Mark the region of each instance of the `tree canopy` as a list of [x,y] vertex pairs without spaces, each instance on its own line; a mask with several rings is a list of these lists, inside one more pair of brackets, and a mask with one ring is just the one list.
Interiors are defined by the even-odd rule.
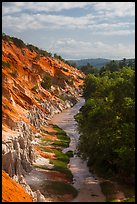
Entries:
[[106,174],[112,176],[117,174],[119,178],[129,180],[133,182],[134,178],[135,168],[135,70],[131,67],[127,66],[117,70],[117,67],[113,67],[114,63],[113,61],[108,68],[114,71],[103,70],[100,75],[95,76],[92,74],[87,75],[85,79],[83,94],[85,98],[86,102],[84,106],[80,110],[79,114],[76,115],[76,119],[78,122],[78,127],[80,134],[80,138],[78,148],[79,152],[82,156],[82,157],[87,159],[90,167],[95,169],[101,174]]

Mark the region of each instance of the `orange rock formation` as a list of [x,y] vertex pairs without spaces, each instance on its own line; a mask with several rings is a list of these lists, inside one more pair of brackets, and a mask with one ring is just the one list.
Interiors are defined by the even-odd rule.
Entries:
[[[19,47],[10,39],[3,37],[2,42],[2,99],[3,123],[3,137],[6,137],[6,132],[10,129],[15,130],[17,126],[17,122],[20,120],[26,121],[26,114],[34,105],[42,111],[43,113],[48,114],[49,111],[42,107],[40,103],[45,100],[50,101],[48,100],[52,98],[56,103],[60,102],[58,97],[59,93],[58,87],[62,89],[65,92],[71,92],[68,88],[68,84],[70,88],[77,87],[83,84],[83,80],[84,74],[78,70],[73,67],[66,64],[62,61],[51,57],[46,57],[32,50],[27,47]],[[42,87],[41,83],[45,74],[49,74],[52,78],[52,85],[54,86],[53,90],[47,90]],[[29,121],[27,122],[30,126]]]
[[5,171],[2,171],[2,202],[32,202],[32,197],[26,193],[24,189],[17,183],[11,179]]
[[[3,147],[2,151],[3,157],[3,169],[12,177],[14,174],[21,175],[23,171],[27,171],[33,160],[34,153],[32,152],[33,146],[31,143],[35,138],[35,134],[44,134],[40,131],[42,126],[45,130],[44,124],[48,119],[49,116],[63,110],[73,103],[79,95],[79,88],[83,83],[84,74],[80,71],[58,59],[53,58],[45,52],[42,52],[34,46],[26,46],[21,40],[7,36],[3,36],[2,41],[2,137]],[[27,202],[32,201],[32,199],[19,184],[15,183],[3,170],[2,175],[2,196],[3,202],[20,202],[22,201]],[[49,88],[44,88],[42,85],[43,80],[46,75],[50,76],[52,86]],[[46,155],[45,153],[44,157],[50,157],[51,155]]]

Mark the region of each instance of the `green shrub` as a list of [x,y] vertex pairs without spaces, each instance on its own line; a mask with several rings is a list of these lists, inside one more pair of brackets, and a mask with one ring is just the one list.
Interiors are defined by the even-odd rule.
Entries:
[[73,151],[70,150],[66,152],[66,155],[70,158],[71,156],[72,158],[74,154]]
[[9,74],[11,75],[11,76],[15,78],[17,78],[17,74],[18,75],[16,70],[15,70]]
[[5,67],[10,68],[11,66],[9,62],[2,61],[2,65]]
[[2,35],[2,39],[10,42],[14,40],[11,39],[13,38],[9,36],[4,33]]
[[39,54],[39,48],[31,44],[27,44],[27,48],[32,52],[34,51],[35,52],[38,54]]
[[129,182],[134,184],[135,162],[135,71],[130,67],[124,67],[118,71],[106,72],[102,75],[96,76],[89,74],[85,79],[83,95],[86,101],[85,105],[81,108],[77,116],[75,117],[78,123],[78,129],[80,133],[80,137],[78,146],[79,152],[83,156],[89,160],[90,166],[105,176],[118,176],[121,181]]
[[78,192],[77,191],[72,185],[64,183],[64,182],[57,181],[53,181],[47,180],[44,184],[44,185],[46,189],[49,193],[53,193],[54,191],[54,194],[62,194],[60,195],[68,194],[72,194],[74,198],[75,197],[76,197]]
[[69,141],[63,141],[57,140],[55,141],[54,141],[53,145],[58,146],[60,146],[66,148],[69,146]]
[[41,84],[41,86],[45,89],[50,89],[52,84],[52,80],[51,76],[47,74],[48,75],[45,75]]
[[26,44],[20,39],[13,37],[12,38],[12,39],[15,45],[20,48],[25,48],[26,46]]
[[73,178],[73,176],[71,172],[67,167],[67,163],[59,160],[53,159],[52,161],[51,159],[51,164],[55,165],[54,166],[52,170],[58,171],[65,174],[68,178],[72,180]]
[[70,138],[69,138],[64,130],[60,128],[56,125],[53,125],[53,128],[57,131],[56,135],[59,140],[60,141],[56,140],[58,141],[54,141],[54,144],[58,146],[67,147],[68,147],[70,142]]
[[29,44],[27,44],[27,48],[32,52],[34,51],[35,52],[39,55],[38,58],[35,59],[39,59],[39,56],[42,55],[48,57],[50,57],[52,54],[44,50],[40,49],[37,47],[33,45]]

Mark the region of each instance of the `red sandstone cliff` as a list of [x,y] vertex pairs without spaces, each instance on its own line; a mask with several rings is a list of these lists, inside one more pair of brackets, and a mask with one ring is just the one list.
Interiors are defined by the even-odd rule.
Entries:
[[[11,178],[15,177],[17,179],[26,172],[31,170],[31,165],[35,159],[33,144],[34,139],[38,133],[42,134],[41,129],[45,123],[47,125],[48,120],[52,115],[72,106],[77,101],[81,91],[80,87],[83,83],[84,74],[80,71],[58,59],[49,56],[45,51],[44,55],[40,50],[35,49],[36,47],[26,45],[19,40],[8,36],[3,36],[2,43],[2,160],[2,168],[8,173]],[[8,198],[7,194],[10,193],[10,186],[15,185],[3,172],[3,181],[2,185],[3,197],[3,201],[30,201],[31,197],[25,194],[25,198],[17,197],[17,200],[12,195]],[[9,184],[9,188],[5,187],[7,186],[6,179]],[[21,192],[18,195],[22,194],[19,186],[18,190]]]

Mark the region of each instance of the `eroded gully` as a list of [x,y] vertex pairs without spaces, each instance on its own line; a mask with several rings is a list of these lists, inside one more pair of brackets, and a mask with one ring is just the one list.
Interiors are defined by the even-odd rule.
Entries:
[[[69,167],[73,175],[73,185],[78,191],[78,196],[70,202],[105,202],[105,197],[101,191],[99,180],[96,176],[89,172],[89,170],[87,166],[87,162],[82,160],[80,157],[75,154],[70,160]],[[84,100],[82,97],[79,102],[74,106],[70,109],[68,109],[54,116],[50,122],[57,125],[65,131],[70,138],[71,140],[70,144],[68,148],[64,149],[64,153],[68,151],[69,150],[76,151],[77,143],[78,145],[79,134],[77,130],[77,123],[74,118],[74,115],[76,115],[81,107],[84,105]]]

